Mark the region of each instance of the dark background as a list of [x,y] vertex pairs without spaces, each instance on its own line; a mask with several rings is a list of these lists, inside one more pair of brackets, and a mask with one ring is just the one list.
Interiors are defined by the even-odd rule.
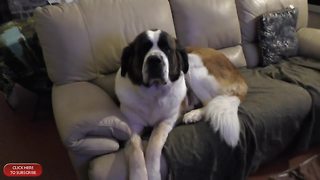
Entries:
[[11,20],[12,16],[11,18],[11,14],[9,10],[7,0],[0,0],[0,24],[4,23]]
[[308,0],[308,2],[309,4],[320,5],[320,0]]
[[25,19],[31,16],[34,9],[35,8],[38,6],[42,6],[48,4],[47,0],[0,0],[0,24],[2,24],[16,18],[19,19]]

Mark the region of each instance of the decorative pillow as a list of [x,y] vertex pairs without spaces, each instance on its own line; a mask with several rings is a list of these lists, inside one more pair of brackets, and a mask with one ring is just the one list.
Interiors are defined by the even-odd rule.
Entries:
[[281,10],[270,12],[263,14],[261,18],[259,23],[258,36],[259,44],[261,59],[262,59],[261,64],[262,66],[266,66],[270,64],[278,63],[280,60],[297,54],[298,46],[298,40],[296,34],[296,27],[298,14],[298,10],[292,6]]

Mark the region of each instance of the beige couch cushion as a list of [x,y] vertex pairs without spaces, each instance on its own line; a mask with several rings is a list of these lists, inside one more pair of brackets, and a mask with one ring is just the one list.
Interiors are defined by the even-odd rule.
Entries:
[[236,0],[241,29],[243,50],[246,58],[248,67],[254,67],[258,65],[259,59],[258,49],[257,42],[257,31],[256,33],[258,19],[261,15],[267,12],[278,10],[289,6],[290,5],[294,5],[299,11],[298,21],[297,25],[297,29],[304,27],[306,27],[308,18],[308,13],[307,0],[262,0],[256,1],[258,0]]
[[298,32],[299,48],[299,52],[298,50],[299,55],[300,55],[316,59],[320,59],[320,29],[310,28],[301,28]]
[[116,73],[111,73],[113,74],[103,75],[102,75],[98,77],[92,81],[90,81],[94,84],[98,86],[106,92],[112,98],[114,102],[118,103],[118,100],[115,93],[115,81]]
[[125,120],[125,118],[122,114],[119,108],[105,92],[104,90],[93,84],[88,82],[76,82],[74,83],[70,83],[63,85],[55,85],[52,90],[52,103],[56,124],[59,130],[59,133],[64,144],[72,151],[84,154],[92,154],[97,155],[100,153],[104,153],[116,150],[119,146],[108,139],[126,140],[131,136],[130,128],[121,120]]
[[220,49],[232,47],[232,49],[223,51],[231,60],[235,64],[238,66],[245,66],[246,64],[240,44],[241,44],[241,36],[240,29],[235,1],[233,0],[193,0],[171,0],[170,2],[171,6],[178,39],[184,46],[188,46],[211,47],[211,48]]
[[99,74],[108,74],[116,71],[119,66],[121,53],[124,46],[134,39],[137,34],[147,29],[154,28],[162,29],[175,36],[173,22],[169,4],[167,0],[123,0],[119,1],[107,0],[79,0],[79,2],[39,8],[35,11],[36,27],[43,50],[46,63],[49,75],[52,81],[57,84],[62,84],[77,81],[83,81],[95,79]]

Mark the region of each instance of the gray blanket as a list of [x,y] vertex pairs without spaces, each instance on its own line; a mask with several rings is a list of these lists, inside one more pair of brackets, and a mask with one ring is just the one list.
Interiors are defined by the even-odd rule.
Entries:
[[205,122],[201,122],[191,125],[180,125],[171,132],[165,145],[164,152],[167,158],[170,169],[170,178],[179,180],[210,179],[226,180],[231,179],[244,179],[262,164],[273,159],[289,149],[295,151],[308,148],[312,145],[320,144],[320,134],[316,129],[320,129],[320,62],[315,60],[307,59],[296,57],[280,63],[262,68],[252,69],[241,69],[241,72],[244,76],[249,86],[249,90],[247,98],[241,105],[239,109],[239,116],[241,124],[241,139],[237,147],[232,149],[225,144],[220,138],[218,133],[213,132],[209,125]]

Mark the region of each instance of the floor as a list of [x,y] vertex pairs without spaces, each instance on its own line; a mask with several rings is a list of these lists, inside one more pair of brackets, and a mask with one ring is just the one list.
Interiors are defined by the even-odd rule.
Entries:
[[[34,110],[36,99],[35,95],[17,86],[17,91],[19,91],[19,101],[11,102],[15,105],[15,110],[11,109],[5,100],[4,96],[0,93],[0,167],[3,168],[6,163],[38,163],[42,165],[43,173],[40,178],[33,178],[37,180],[75,180],[76,178],[66,151],[60,141],[54,121],[49,103],[42,103],[42,105],[39,109],[34,119]],[[5,177],[1,172],[0,179],[3,180],[14,180],[14,178]],[[15,178],[20,180],[26,178]]]
[[[18,86],[17,86],[14,91],[16,99],[9,99],[15,108],[13,109],[9,107],[0,91],[0,148],[0,165],[1,169],[6,163],[17,162],[15,163],[21,162],[38,163],[42,165],[43,169],[43,174],[38,178],[33,178],[37,180],[75,180],[76,178],[75,174],[66,151],[60,141],[54,121],[51,109],[50,101],[45,99],[41,102],[36,115],[33,113],[37,97],[28,91]],[[320,147],[319,147],[295,155],[289,158],[283,158],[266,165],[262,167],[255,173],[248,178],[250,180],[267,180],[270,174],[278,173],[298,164],[310,157],[320,152]],[[14,180],[14,178],[5,177],[1,172],[0,180]],[[16,178],[20,180],[22,178]]]
[[253,174],[247,179],[250,180],[268,180],[269,175],[274,175],[284,171],[288,169],[291,169],[296,167],[303,162],[312,157],[320,153],[320,147],[314,147],[309,150],[291,155],[287,157],[277,159],[277,160],[265,165],[261,167]]

